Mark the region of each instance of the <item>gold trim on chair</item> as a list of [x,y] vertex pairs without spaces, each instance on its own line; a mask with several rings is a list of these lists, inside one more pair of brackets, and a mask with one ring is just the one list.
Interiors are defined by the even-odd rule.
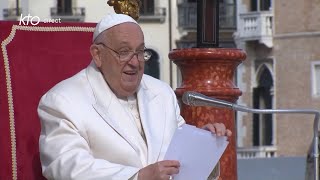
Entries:
[[65,32],[69,31],[74,32],[94,32],[94,28],[92,27],[80,27],[76,26],[56,27],[52,27],[30,26],[23,26],[13,25],[10,34],[6,39],[1,42],[1,47],[3,55],[5,72],[6,77],[6,81],[8,100],[9,114],[10,134],[11,144],[11,148],[12,170],[12,174],[13,180],[17,180],[18,179],[17,174],[17,164],[16,143],[15,122],[14,112],[13,97],[12,91],[11,76],[10,72],[9,59],[6,47],[13,39],[14,38],[17,31],[17,30],[28,31],[50,32]]

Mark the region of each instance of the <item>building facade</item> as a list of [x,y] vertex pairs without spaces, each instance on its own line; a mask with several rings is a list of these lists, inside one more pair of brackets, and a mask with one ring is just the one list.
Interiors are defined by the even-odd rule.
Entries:
[[[243,94],[239,99],[238,103],[249,107],[271,109],[287,109],[306,108],[319,109],[320,105],[320,51],[317,47],[320,43],[320,20],[318,15],[320,11],[320,2],[316,0],[304,1],[295,0],[289,1],[255,0],[237,0],[237,31],[235,34],[235,40],[238,48],[244,49],[247,54],[247,59],[239,67],[237,73],[237,83]],[[239,158],[248,157],[298,156],[306,156],[312,143],[314,115],[284,114],[274,114],[256,115],[238,112],[237,115],[237,134],[238,154]]]
[[[197,0],[178,0],[177,3],[178,12],[177,10],[178,20],[178,29],[181,36],[176,42],[178,48],[189,48],[196,47],[197,35]],[[233,40],[233,34],[236,30],[236,4],[235,0],[219,0],[219,47],[230,48],[235,48],[234,38]]]

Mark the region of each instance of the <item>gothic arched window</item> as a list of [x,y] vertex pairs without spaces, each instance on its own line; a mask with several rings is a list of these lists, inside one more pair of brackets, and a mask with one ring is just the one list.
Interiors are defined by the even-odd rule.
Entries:
[[159,56],[157,52],[151,49],[147,49],[149,50],[153,53],[152,54],[151,58],[147,61],[145,62],[145,66],[144,73],[149,75],[155,78],[159,79],[160,77],[160,73],[159,60]]
[[[273,78],[271,73],[267,67],[266,65],[262,65],[262,66],[258,75],[257,82],[258,80],[258,85],[257,87],[253,89],[253,107],[257,109],[272,109],[273,83]],[[253,114],[253,144],[254,146],[258,146],[273,145],[273,121],[272,114]]]

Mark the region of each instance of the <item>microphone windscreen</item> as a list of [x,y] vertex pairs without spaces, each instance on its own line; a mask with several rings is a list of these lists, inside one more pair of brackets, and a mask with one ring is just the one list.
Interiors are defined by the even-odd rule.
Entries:
[[182,97],[182,102],[187,105],[191,105],[190,102],[190,98],[191,100],[190,93],[192,93],[188,91],[184,93]]
[[192,106],[196,106],[196,103],[197,99],[201,99],[205,97],[205,96],[199,93],[191,91],[188,91],[184,93],[182,97],[182,100],[184,104]]

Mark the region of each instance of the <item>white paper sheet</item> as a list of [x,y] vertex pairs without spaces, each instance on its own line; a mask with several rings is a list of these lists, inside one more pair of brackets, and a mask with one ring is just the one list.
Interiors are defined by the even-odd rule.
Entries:
[[210,132],[190,125],[185,124],[181,127],[177,129],[174,135],[164,158],[164,160],[178,160],[181,166],[179,170],[179,174],[174,176],[174,180],[206,180],[217,163],[225,150],[228,144],[227,138],[223,136],[218,137]]

